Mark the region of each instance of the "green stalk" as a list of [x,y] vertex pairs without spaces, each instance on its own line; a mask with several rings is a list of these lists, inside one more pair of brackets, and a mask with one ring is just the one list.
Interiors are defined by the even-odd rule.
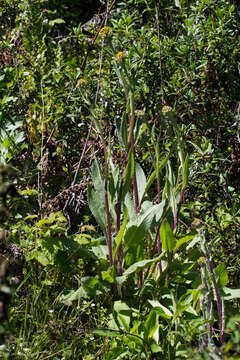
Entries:
[[[129,126],[128,143],[128,149],[130,149],[133,153],[133,155],[135,158],[134,139],[133,133],[135,121],[135,108],[134,97],[134,93],[131,89],[129,92],[130,110],[130,122]],[[134,200],[136,214],[139,213],[139,205],[138,192],[136,176],[135,165],[134,166],[133,184],[133,188]]]
[[104,194],[105,208],[107,220],[107,242],[109,258],[110,267],[113,266],[112,245],[111,221],[111,220],[108,197],[108,177],[109,173],[108,166],[108,158],[107,147],[103,134],[102,128],[100,122],[97,118],[97,117],[98,116],[93,113],[93,117],[96,127],[99,132],[103,144],[104,150],[104,159],[105,165],[104,178],[104,190],[103,188]]

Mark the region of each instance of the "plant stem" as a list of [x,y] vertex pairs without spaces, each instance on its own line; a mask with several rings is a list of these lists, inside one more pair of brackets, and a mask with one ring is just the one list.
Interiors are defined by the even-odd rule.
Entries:
[[[129,126],[128,143],[128,148],[132,151],[134,159],[135,160],[134,138],[133,133],[133,132],[135,121],[135,109],[134,96],[134,92],[131,90],[129,93],[130,109],[131,113],[130,114],[130,122]],[[134,165],[133,185],[133,187],[134,201],[136,214],[139,213],[139,203],[138,194],[137,181],[136,177],[135,164]]]
[[210,260],[208,256],[207,259],[207,265],[212,278],[213,286],[215,294],[217,306],[219,321],[220,338],[220,342],[223,343],[224,339],[223,330],[223,318],[222,307],[222,303],[220,294],[219,290],[215,276],[211,259]]
[[108,248],[109,258],[110,267],[113,266],[112,247],[112,242],[111,225],[111,221],[109,205],[108,196],[108,159],[107,148],[105,142],[104,143],[104,149],[105,169],[105,175],[104,192],[104,196],[105,206],[107,221],[107,244]]

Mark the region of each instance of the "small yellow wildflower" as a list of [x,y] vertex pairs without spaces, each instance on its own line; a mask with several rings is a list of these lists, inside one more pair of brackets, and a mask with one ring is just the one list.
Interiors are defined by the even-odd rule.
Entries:
[[117,62],[122,62],[122,60],[126,57],[126,53],[122,51],[121,51],[116,54],[116,58]]
[[198,260],[198,264],[201,266],[205,265],[206,263],[206,258],[204,257],[200,257]]
[[172,111],[172,107],[165,105],[164,107],[163,105],[162,112],[164,115],[169,112]]
[[112,29],[110,27],[106,26],[102,28],[99,33],[99,36],[103,38],[107,36],[110,36],[112,33]]
[[87,80],[83,78],[80,78],[77,83],[77,87],[86,85],[87,84]]
[[136,110],[136,112],[137,116],[142,117],[140,116],[144,116],[144,111],[142,110]]

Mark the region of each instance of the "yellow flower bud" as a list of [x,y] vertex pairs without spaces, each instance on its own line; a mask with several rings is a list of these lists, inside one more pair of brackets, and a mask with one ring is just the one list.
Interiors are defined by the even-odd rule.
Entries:
[[122,62],[122,60],[126,57],[126,53],[122,51],[121,51],[116,54],[116,58],[117,62]]
[[102,39],[103,38],[107,36],[111,36],[112,32],[112,29],[110,27],[106,26],[104,27],[100,30],[99,35]]
[[162,112],[164,115],[169,112],[172,111],[172,107],[165,105],[164,107],[163,105]]

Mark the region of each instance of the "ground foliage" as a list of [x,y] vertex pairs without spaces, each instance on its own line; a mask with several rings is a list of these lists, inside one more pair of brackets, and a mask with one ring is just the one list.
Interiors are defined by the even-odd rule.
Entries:
[[6,359],[220,359],[239,359],[239,241],[240,109],[239,28],[240,14],[238,1],[232,0],[156,0],[98,1],[0,0],[0,164],[0,221],[0,319],[1,358]]

